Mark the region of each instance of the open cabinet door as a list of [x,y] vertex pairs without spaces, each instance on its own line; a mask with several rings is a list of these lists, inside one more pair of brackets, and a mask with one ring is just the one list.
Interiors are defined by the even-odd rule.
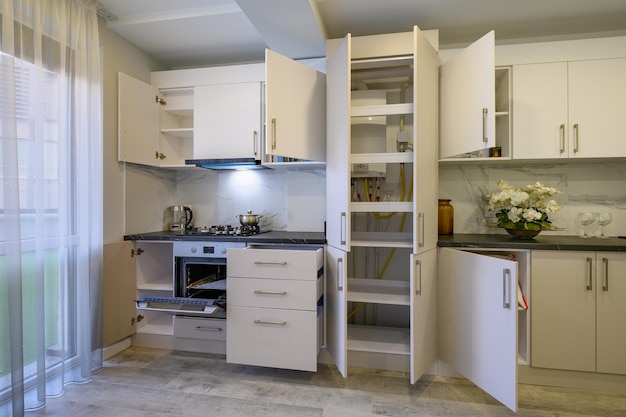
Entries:
[[437,272],[437,249],[435,248],[414,256],[411,268],[411,322],[410,342],[411,346],[411,383],[415,384],[428,369],[437,359],[437,286],[436,282]]
[[495,146],[495,33],[492,31],[440,66],[440,158],[447,158],[467,153],[490,148]]
[[327,246],[326,273],[326,299],[325,303],[327,328],[326,335],[326,343],[328,352],[332,357],[340,373],[345,377],[347,376],[347,296],[347,276],[346,253],[330,246]]
[[517,279],[518,271],[516,262],[449,248],[440,248],[438,256],[439,310],[439,329],[440,359],[512,410],[517,412]]
[[339,46],[327,61],[327,113],[326,138],[327,142],[326,177],[326,204],[327,244],[346,251],[350,250],[350,237],[349,233],[351,229],[349,212],[350,190],[350,169],[349,158],[351,123],[350,118],[351,94],[351,37],[349,33],[341,42]]
[[325,128],[326,78],[324,74],[299,62],[294,61],[268,49],[266,49],[266,125],[267,133],[266,154],[322,162],[326,160],[325,141]]

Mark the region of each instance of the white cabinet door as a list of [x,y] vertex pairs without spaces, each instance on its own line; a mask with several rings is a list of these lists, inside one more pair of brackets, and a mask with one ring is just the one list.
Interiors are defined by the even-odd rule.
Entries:
[[328,151],[326,162],[326,205],[327,241],[329,245],[348,251],[350,247],[349,236],[351,218],[348,214],[351,194],[350,189],[350,168],[349,161],[351,90],[350,82],[351,78],[351,38],[348,34],[335,51],[327,60],[327,95],[329,99],[327,105],[327,133],[326,138]]
[[159,155],[160,151],[160,126],[159,121],[160,105],[157,98],[161,97],[157,88],[120,72],[118,78],[118,160],[140,164],[158,166],[160,165]]
[[296,62],[270,50],[266,50],[266,121],[267,137],[266,152],[271,155],[324,162],[326,158],[325,143],[325,110],[326,98],[325,75],[318,71],[301,63]]
[[419,29],[415,26],[414,33],[414,71],[413,82],[414,114],[415,122],[413,123],[414,151],[415,164],[414,169],[414,182],[415,186],[414,201],[414,226],[414,247],[416,252],[426,251],[436,247],[437,243],[437,204],[435,196],[437,195],[437,174],[438,170],[437,153],[438,123],[438,57],[437,53],[430,43]]
[[569,102],[570,156],[583,158],[592,157],[621,157],[626,156],[626,131],[623,124],[626,119],[626,58],[612,59],[570,62],[568,75],[569,81]]
[[326,277],[326,295],[325,308],[327,328],[326,335],[326,341],[327,349],[342,376],[347,377],[347,276],[346,253],[331,246],[327,246]]
[[495,33],[492,31],[440,66],[440,153],[440,158],[446,158],[483,149],[487,149],[495,146]]
[[624,331],[624,318],[626,318],[626,273],[626,254],[610,252],[597,252],[596,257],[596,269],[597,331],[597,372],[610,373],[626,375],[626,331]]
[[438,260],[439,324],[440,359],[480,387],[513,411],[517,410],[517,276],[517,262],[446,248],[440,248]]
[[594,275],[594,252],[574,251],[541,251],[532,251],[531,320],[531,366],[537,367],[594,372],[596,357],[596,310]]
[[559,158],[568,156],[568,119],[567,104],[568,96],[567,63],[563,62],[520,65],[513,65],[513,157],[519,159]]
[[194,136],[193,159],[253,158],[260,161],[261,107],[261,82],[256,82],[221,84],[198,86],[194,88]]
[[437,285],[436,281],[437,273],[437,248],[413,256],[410,291],[411,291],[411,330],[410,334],[411,354],[411,383],[415,384],[420,378],[437,359]]

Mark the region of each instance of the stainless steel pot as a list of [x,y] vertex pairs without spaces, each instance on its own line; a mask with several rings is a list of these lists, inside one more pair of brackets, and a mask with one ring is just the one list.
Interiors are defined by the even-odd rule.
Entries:
[[259,223],[259,219],[263,216],[262,215],[252,214],[252,210],[248,210],[246,214],[239,215],[235,216],[235,217],[239,219],[241,225],[246,226],[255,226]]

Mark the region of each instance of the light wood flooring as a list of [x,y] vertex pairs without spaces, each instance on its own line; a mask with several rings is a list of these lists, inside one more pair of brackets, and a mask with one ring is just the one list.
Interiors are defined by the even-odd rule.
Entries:
[[[279,417],[454,416],[512,416],[516,415],[471,383],[463,379],[425,376],[415,385],[410,385],[407,375],[401,373],[350,368],[349,377],[345,379],[331,366],[321,365],[316,373],[283,370],[228,364],[223,356],[151,349],[129,348],[105,362],[104,369],[96,374],[90,383],[69,386],[61,397],[49,399],[45,408],[27,414],[28,416],[153,417],[201,416],[206,417]],[[594,417],[626,417],[626,394],[606,393],[525,385],[521,385],[518,416],[533,417],[559,416]]]

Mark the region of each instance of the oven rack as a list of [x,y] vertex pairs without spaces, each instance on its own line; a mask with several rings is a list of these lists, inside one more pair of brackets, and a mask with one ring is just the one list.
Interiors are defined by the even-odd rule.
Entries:
[[199,299],[180,297],[148,296],[145,295],[136,300],[137,308],[143,310],[161,311],[172,312],[188,312],[213,314],[221,309],[218,305],[214,304],[214,299]]

